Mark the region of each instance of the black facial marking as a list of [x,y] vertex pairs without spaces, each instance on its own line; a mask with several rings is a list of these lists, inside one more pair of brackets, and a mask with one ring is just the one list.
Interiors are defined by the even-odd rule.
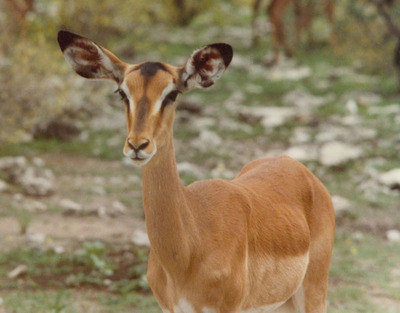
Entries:
[[157,72],[158,70],[162,70],[163,71],[168,72],[164,65],[158,62],[147,62],[145,63],[144,63],[135,68],[134,70],[139,70],[141,71],[141,75],[147,78],[150,77],[154,76]]
[[177,97],[180,92],[177,90],[173,90],[175,91],[171,91],[165,98],[162,103],[161,108],[161,113],[162,113],[164,109],[167,105],[172,103],[175,102],[175,101]]

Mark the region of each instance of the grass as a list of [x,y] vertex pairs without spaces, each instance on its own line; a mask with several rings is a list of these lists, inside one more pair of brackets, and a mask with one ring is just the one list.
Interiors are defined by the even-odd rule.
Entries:
[[[4,306],[8,311],[25,313],[30,312],[58,313],[89,312],[142,312],[160,312],[155,300],[149,293],[149,288],[143,276],[146,272],[147,254],[144,250],[136,248],[119,250],[98,242],[85,242],[83,247],[72,253],[56,253],[50,250],[43,250],[38,248],[18,247],[0,256],[0,296],[4,302]],[[7,279],[7,273],[20,264],[26,264],[27,272],[15,280]]]
[[104,130],[102,131],[90,132],[90,136],[87,140],[83,141],[77,139],[65,142],[60,142],[54,139],[37,139],[31,142],[23,143],[6,143],[1,145],[0,150],[0,156],[15,156],[19,155],[32,156],[47,153],[52,153],[65,154],[71,156],[79,156],[94,157],[109,160],[120,160],[122,157],[122,148],[124,140],[124,136],[121,136],[121,140],[120,149],[111,148],[107,141],[116,133],[109,130]]
[[389,243],[367,233],[358,233],[357,238],[351,234],[339,230],[336,235],[336,239],[330,272],[331,286],[329,290],[329,299],[330,307],[329,312],[390,312],[379,305],[377,299],[384,298],[394,302],[400,300],[400,286],[398,282],[400,274],[396,270],[398,267],[398,261],[397,257],[400,252],[400,245],[393,243]]

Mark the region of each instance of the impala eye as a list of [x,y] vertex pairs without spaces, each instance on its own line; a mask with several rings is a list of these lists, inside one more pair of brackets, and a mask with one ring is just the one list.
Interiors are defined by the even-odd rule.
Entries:
[[121,99],[121,100],[126,101],[128,99],[125,93],[122,89],[118,88],[114,93],[118,93],[120,95]]
[[164,99],[162,103],[161,109],[161,113],[163,111],[164,107],[168,105],[169,104],[173,103],[176,99],[178,95],[180,92],[177,90],[173,90],[175,91],[171,91]]

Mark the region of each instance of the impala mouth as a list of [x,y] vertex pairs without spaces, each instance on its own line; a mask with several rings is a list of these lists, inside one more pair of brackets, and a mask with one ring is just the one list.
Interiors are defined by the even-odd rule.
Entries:
[[134,157],[136,158],[130,158],[132,161],[134,165],[138,166],[142,166],[149,162],[151,158],[152,157],[144,158]]
[[131,159],[134,165],[141,166],[142,166],[149,162],[155,154],[157,150],[155,147],[153,151],[151,154],[146,153],[143,151],[136,152],[133,150],[131,150],[127,152],[123,151],[123,152],[126,157]]

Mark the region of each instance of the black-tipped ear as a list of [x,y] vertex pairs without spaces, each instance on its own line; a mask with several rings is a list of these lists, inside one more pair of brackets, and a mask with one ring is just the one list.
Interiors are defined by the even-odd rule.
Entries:
[[231,62],[233,55],[233,50],[230,45],[223,43],[217,43],[205,46],[193,52],[182,69],[181,80],[181,91],[187,91],[197,87],[206,88],[214,84],[222,75]]
[[84,39],[84,37],[78,35],[67,31],[61,30],[58,33],[57,39],[62,52],[64,52],[66,48],[67,48],[73,44],[75,40],[80,39]]
[[222,43],[214,43],[216,44],[211,44],[210,47],[217,49],[222,57],[224,62],[225,67],[227,68],[230,64],[232,60],[233,56],[233,51],[232,47],[228,44]]
[[64,56],[67,61],[76,73],[86,78],[103,79],[112,79],[119,84],[123,81],[124,74],[127,64],[123,62],[111,52],[90,40],[86,38],[70,32],[62,30],[58,32],[58,36],[57,39]]

